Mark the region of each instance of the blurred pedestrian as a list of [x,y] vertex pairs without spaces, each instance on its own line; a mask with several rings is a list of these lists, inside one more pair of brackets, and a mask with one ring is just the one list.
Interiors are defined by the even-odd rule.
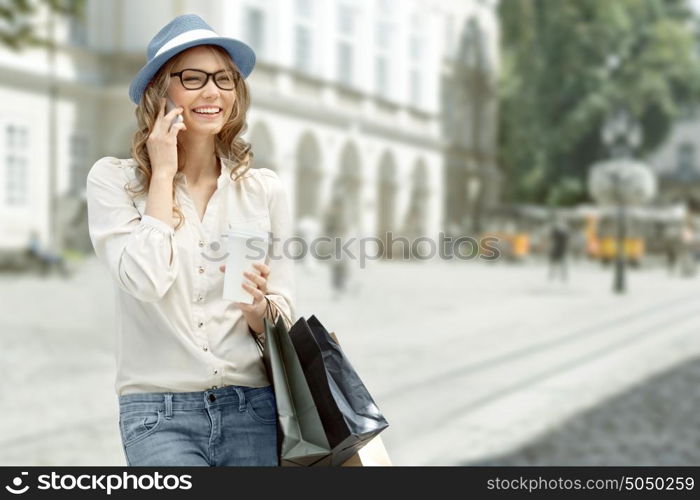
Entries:
[[[331,267],[331,284],[333,292],[333,298],[338,299],[345,291],[349,272],[347,258],[342,250],[345,239],[349,232],[349,226],[346,212],[342,197],[337,192],[333,198],[326,216],[324,229],[326,234],[334,241],[331,246],[332,256],[330,263]],[[335,245],[336,238],[341,240],[341,245]],[[340,248],[340,254],[336,253]]]
[[681,254],[682,243],[681,230],[674,224],[669,223],[665,228],[663,235],[664,235],[663,243],[664,251],[668,273],[672,277],[675,272],[680,252]]
[[681,235],[681,251],[679,260],[681,276],[686,277],[693,277],[696,273],[696,265],[693,248],[694,239],[694,235],[690,224],[688,222],[683,228]]
[[317,266],[314,255],[311,254],[311,249],[317,248],[310,245],[319,235],[319,225],[316,218],[307,215],[300,219],[297,225],[297,236],[303,240],[305,244],[306,251],[302,258],[301,267],[307,274],[314,274]]
[[28,258],[38,266],[42,276],[48,275],[55,268],[60,274],[64,278],[69,276],[69,272],[66,265],[65,260],[59,252],[52,252],[50,249],[43,246],[40,240],[38,232],[35,229],[30,232],[26,253]]
[[562,220],[556,219],[551,229],[550,234],[549,263],[549,279],[552,280],[558,274],[562,281],[567,281],[567,262],[566,262],[569,234],[565,224]]

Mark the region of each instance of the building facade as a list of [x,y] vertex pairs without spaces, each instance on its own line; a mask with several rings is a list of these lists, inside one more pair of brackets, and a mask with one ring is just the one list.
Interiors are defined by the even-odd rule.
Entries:
[[489,206],[496,204],[501,180],[495,162],[496,113],[495,80],[498,70],[498,31],[495,0],[427,1],[357,0],[152,0],[88,0],[86,22],[56,19],[56,51],[29,50],[19,54],[0,48],[0,95],[6,104],[0,112],[0,190],[0,249],[22,248],[33,229],[43,242],[89,251],[84,202],[85,180],[90,167],[100,156],[130,157],[129,148],[135,125],[134,106],[127,97],[128,83],[145,61],[145,47],[152,36],[176,15],[198,13],[221,35],[239,38],[255,48],[257,65],[248,80],[253,98],[245,138],[252,143],[256,167],[272,168],[285,182],[295,223],[322,231],[323,219],[334,197],[339,197],[352,234],[384,238],[386,233],[437,238],[439,231],[477,231]]
[[658,185],[657,203],[664,205],[675,204],[682,204],[691,212],[697,215],[700,211],[700,111],[695,107],[689,106],[683,115],[675,122],[667,139],[653,152],[647,157],[647,161],[657,177]]

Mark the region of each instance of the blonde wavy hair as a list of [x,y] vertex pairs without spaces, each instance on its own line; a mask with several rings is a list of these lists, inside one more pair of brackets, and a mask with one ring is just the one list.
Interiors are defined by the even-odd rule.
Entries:
[[[215,152],[217,156],[232,162],[234,166],[230,178],[235,182],[249,170],[253,157],[250,144],[240,137],[247,129],[246,117],[250,102],[249,90],[246,82],[227,52],[219,46],[206,45],[223,66],[233,71],[236,76],[234,108],[228,119],[224,124],[215,139]],[[154,126],[161,104],[161,99],[166,96],[171,79],[170,73],[187,51],[183,51],[167,61],[153,78],[145,90],[140,102],[135,111],[137,122],[137,129],[132,138],[130,153],[138,165],[137,169],[141,179],[135,189],[130,186],[125,186],[126,190],[136,195],[147,193],[149,189],[152,173],[146,142]],[[176,184],[173,182],[173,211],[178,219],[177,230],[184,224],[185,218],[176,200]],[[186,162],[186,151],[179,141],[177,142],[178,172],[181,172]]]

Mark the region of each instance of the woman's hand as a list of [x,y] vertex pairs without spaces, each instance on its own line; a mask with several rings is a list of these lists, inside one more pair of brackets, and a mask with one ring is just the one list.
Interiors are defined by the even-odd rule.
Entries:
[[175,119],[177,115],[184,112],[183,107],[177,107],[172,110],[165,116],[164,113],[166,102],[166,98],[161,98],[161,107],[156,119],[154,126],[146,142],[152,173],[152,175],[174,178],[178,170],[177,147],[177,135],[180,130],[187,130],[184,122],[171,124]]
[[[267,311],[267,300],[264,298],[267,293],[267,281],[270,271],[269,267],[261,263],[253,263],[253,272],[244,272],[244,276],[249,281],[243,281],[242,286],[245,290],[253,296],[253,303],[249,304],[241,302],[234,302],[234,304],[240,308],[248,324],[252,330],[259,334],[264,333],[264,324],[263,319]],[[226,265],[219,266],[221,273],[225,272]]]

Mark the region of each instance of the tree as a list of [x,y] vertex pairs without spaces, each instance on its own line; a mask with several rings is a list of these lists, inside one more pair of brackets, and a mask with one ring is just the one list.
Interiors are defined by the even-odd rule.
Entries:
[[502,36],[502,76],[499,87],[501,103],[500,113],[499,158],[507,177],[506,196],[512,201],[558,204],[576,203],[586,199],[587,168],[597,160],[608,156],[600,137],[601,126],[609,113],[620,107],[626,107],[641,124],[644,140],[639,153],[649,152],[666,137],[681,108],[696,101],[700,93],[700,70],[691,13],[683,0],[502,0],[499,7]]
[[34,23],[38,12],[44,7],[48,8],[50,12],[63,16],[84,20],[85,0],[5,0],[0,3],[0,44],[13,50],[18,51],[26,47],[50,47],[53,41],[41,34],[41,29]]

